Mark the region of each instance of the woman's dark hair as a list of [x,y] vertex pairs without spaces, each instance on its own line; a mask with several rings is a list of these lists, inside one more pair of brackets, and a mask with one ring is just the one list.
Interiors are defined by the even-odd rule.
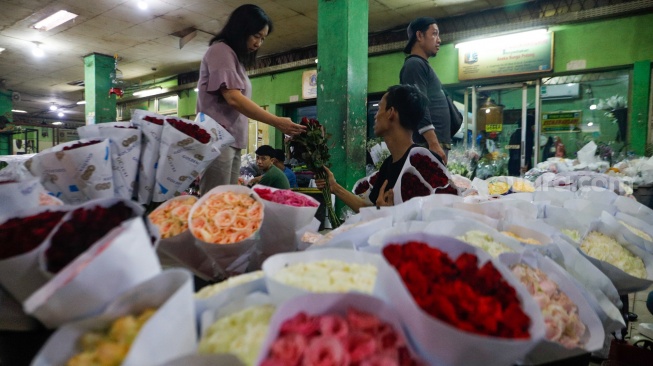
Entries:
[[232,48],[236,54],[240,62],[249,67],[254,65],[256,59],[257,51],[250,53],[247,48],[247,42],[249,37],[257,33],[267,25],[268,27],[268,34],[272,33],[273,27],[272,21],[264,11],[263,9],[256,5],[250,4],[243,4],[232,12],[227,22],[220,32],[209,41],[209,46],[220,41],[224,42]]
[[424,116],[428,102],[427,98],[416,86],[407,84],[395,85],[388,88],[386,98],[386,111],[393,106],[397,111],[400,119],[400,123],[403,127],[412,131],[416,129],[419,122]]

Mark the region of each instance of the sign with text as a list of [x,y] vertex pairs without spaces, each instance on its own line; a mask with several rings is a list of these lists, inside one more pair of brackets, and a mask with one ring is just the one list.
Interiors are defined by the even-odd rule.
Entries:
[[565,111],[567,112],[544,113],[542,114],[541,125],[541,133],[568,132],[580,131],[580,126],[582,115],[582,111]]
[[304,71],[302,77],[302,99],[313,99],[317,97],[317,70]]
[[502,36],[467,42],[456,45],[458,49],[458,62],[459,80],[470,80],[531,73],[547,72],[553,70],[553,33],[545,30],[540,30]]

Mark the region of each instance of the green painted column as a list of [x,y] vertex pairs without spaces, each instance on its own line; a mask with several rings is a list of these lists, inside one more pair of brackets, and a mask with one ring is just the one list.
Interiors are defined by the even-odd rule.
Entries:
[[[317,106],[318,119],[326,128],[327,132],[331,134],[331,169],[340,184],[351,190],[355,182],[365,175],[366,145],[368,62],[368,16],[369,8],[368,1],[354,0],[318,0],[318,66],[317,81],[318,85]],[[339,213],[343,203],[337,202],[336,212]]]
[[111,56],[97,53],[93,53],[88,55],[84,56],[85,77],[85,97],[86,103],[85,107],[86,125],[91,124],[116,121],[116,95],[108,95],[112,85],[110,74],[115,68],[115,59]]
[[651,60],[634,62],[633,79],[632,102],[630,110],[629,136],[630,140],[630,149],[639,155],[644,156],[646,148],[648,133],[648,128],[649,100],[651,88]]
[[13,122],[13,113],[12,111],[13,107],[12,94],[12,90],[0,89],[0,115],[6,118],[9,122]]

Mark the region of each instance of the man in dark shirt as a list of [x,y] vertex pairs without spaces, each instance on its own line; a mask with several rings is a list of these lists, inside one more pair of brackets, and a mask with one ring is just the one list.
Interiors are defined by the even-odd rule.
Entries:
[[414,141],[419,144],[440,155],[446,163],[448,152],[451,148],[451,124],[448,104],[439,79],[427,59],[436,56],[440,48],[441,40],[439,36],[439,29],[434,18],[422,17],[414,20],[409,24],[407,31],[409,39],[404,51],[408,55],[400,72],[400,83],[415,85],[428,97],[428,106],[423,117],[418,123],[413,135]]
[[[393,189],[410,150],[418,145],[414,145],[412,137],[418,123],[423,117],[428,102],[426,96],[416,87],[412,85],[396,85],[389,87],[379,103],[379,108],[375,118],[374,131],[375,135],[383,138],[391,154],[383,163],[379,171],[377,181],[369,197],[371,202],[379,206],[390,206],[394,204]],[[369,203],[340,185],[337,182],[331,171],[326,168],[331,191],[356,213],[362,207],[369,206]],[[324,188],[325,182],[319,180],[315,182],[319,189]]]

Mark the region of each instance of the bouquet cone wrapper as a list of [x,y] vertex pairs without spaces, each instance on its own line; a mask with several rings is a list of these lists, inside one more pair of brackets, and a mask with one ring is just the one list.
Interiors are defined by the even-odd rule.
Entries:
[[[0,285],[4,287],[15,299],[21,302],[26,299],[43,285],[48,282],[49,277],[40,270],[39,261],[39,256],[44,247],[63,220],[63,217],[59,224],[55,226],[52,230],[46,237],[43,242],[30,251],[16,256],[0,260]],[[71,208],[67,206],[57,206],[55,207],[35,207],[21,211],[16,214],[15,218],[26,218],[47,211],[54,212],[67,211]],[[3,223],[15,217],[10,216],[0,220]]]
[[260,364],[267,356],[274,341],[278,337],[282,324],[287,320],[302,312],[312,316],[323,315],[335,315],[346,316],[348,309],[352,308],[363,312],[370,313],[391,326],[398,335],[407,341],[407,347],[413,359],[419,360],[420,356],[408,341],[409,337],[405,333],[398,311],[388,304],[375,297],[359,293],[347,293],[339,294],[331,293],[329,294],[315,294],[303,295],[280,305],[271,319],[267,337],[263,344],[257,363]]
[[40,202],[40,195],[44,190],[44,189],[40,182],[39,178],[32,177],[22,181],[16,181],[9,183],[0,183],[0,202],[2,202],[2,206],[0,208],[0,217],[11,215],[17,211],[39,206]]
[[628,228],[628,232],[624,232],[624,235],[628,241],[643,249],[650,254],[653,254],[653,241],[648,239],[653,237],[653,225],[649,224],[644,221],[632,216],[620,212],[616,212],[615,219],[631,226],[634,228],[643,232],[642,236],[637,235]]
[[[482,223],[495,229],[498,227],[499,220],[490,217],[485,215],[470,211],[448,207],[439,207],[431,209],[428,213],[425,213],[424,220],[428,222],[443,220],[474,220]],[[439,195],[444,197],[450,195]]]
[[360,248],[368,246],[368,240],[371,235],[379,231],[392,226],[393,225],[391,217],[382,217],[364,221],[360,221],[356,223],[342,225],[336,229],[324,235],[322,239],[315,244],[315,246],[328,245],[334,245],[340,243],[348,242],[354,248]]
[[[263,270],[265,274],[265,279],[269,294],[275,302],[280,303],[311,292],[302,288],[287,285],[275,279],[275,275],[283,268],[294,264],[315,262],[325,260],[334,260],[349,263],[374,265],[377,268],[384,261],[381,257],[374,254],[355,251],[350,249],[332,248],[316,250],[301,252],[277,254],[267,259],[263,264]],[[378,294],[380,290],[378,276],[371,294]]]
[[360,221],[367,221],[376,218],[389,216],[393,218],[393,223],[415,220],[422,220],[422,208],[425,197],[416,197],[400,204],[395,203],[395,206],[364,207],[359,210]]
[[578,198],[575,193],[565,189],[555,189],[551,188],[546,190],[536,190],[533,194],[533,201],[538,202],[547,202],[554,206],[563,207],[564,203],[572,199]]
[[165,116],[138,109],[133,111],[131,120],[132,124],[140,128],[142,132],[142,143],[138,169],[138,177],[137,194],[138,202],[142,204],[149,204],[152,200],[154,190],[155,178],[159,156],[159,149],[161,142],[161,138],[164,126],[149,122],[145,118],[150,117],[159,119],[163,121],[167,117]]
[[116,197],[120,197],[126,199],[131,199],[133,195],[137,177],[138,167],[141,151],[142,134],[140,127],[133,128],[130,122],[111,122],[84,126],[77,129],[80,137],[89,139],[98,138],[109,139],[110,145],[114,190]]
[[[226,192],[230,192],[249,195],[257,201],[263,207],[264,204],[261,198],[253,191],[247,187],[236,185],[225,185],[215,187],[201,197],[194,205],[191,210],[190,215],[189,226],[191,233],[195,239],[195,245],[205,254],[205,258],[209,259],[213,274],[213,278],[222,277],[226,277],[230,275],[240,274],[246,271],[250,263],[250,259],[255,247],[260,240],[260,228],[252,233],[249,237],[239,242],[222,244],[205,242],[194,234],[192,229],[194,226],[194,215],[198,208],[207,202],[212,195]],[[265,220],[264,210],[262,216],[262,220]],[[207,265],[203,262],[200,263],[203,267]]]
[[56,197],[68,204],[79,204],[93,199],[104,198],[114,197],[112,165],[110,154],[109,139],[103,139],[98,143],[64,151],[64,148],[80,143],[86,143],[95,140],[83,139],[58,145],[37,154],[25,163],[28,168],[34,175],[39,176],[44,187]]
[[120,365],[125,366],[159,365],[193,353],[196,348],[197,327],[195,321],[195,311],[192,298],[193,288],[193,279],[190,273],[181,269],[174,269],[165,271],[128,289],[110,303],[102,314],[95,317],[64,325],[51,336],[32,362],[32,366],[64,365],[66,361],[79,352],[78,341],[86,332],[107,330],[114,320],[122,316],[130,315],[138,315],[148,308],[155,308],[156,312],[152,316],[143,326],[134,340],[125,359]]
[[97,315],[118,295],[131,287],[160,273],[161,269],[142,218],[138,217],[127,221],[111,231],[58,273],[47,283],[31,295],[23,304],[26,312],[40,320],[47,327],[54,328],[73,321]]
[[[288,191],[313,203],[316,207],[299,207],[263,200],[264,208],[264,219],[262,223],[260,231],[261,239],[256,249],[258,259],[256,267],[260,268],[263,261],[272,255],[279,253],[297,251],[297,243],[295,239],[298,231],[310,224],[316,213],[320,202],[311,197],[297,192]],[[275,188],[259,185],[255,185],[252,190],[263,189],[273,191],[279,191]]]
[[[267,290],[263,276],[262,271],[256,271],[233,277],[226,280],[227,282],[231,281],[238,284],[232,285],[227,284],[225,288],[207,297],[200,297],[201,291],[195,294],[195,302],[196,312],[198,316],[198,325],[201,321],[202,315],[206,311],[215,311],[223,308],[234,301],[234,299],[242,299],[253,293],[266,293]],[[208,286],[219,286],[221,283]]]
[[531,320],[529,331],[530,337],[525,339],[509,339],[476,334],[459,329],[428,314],[419,307],[408,291],[397,271],[386,262],[380,269],[378,281],[383,284],[384,300],[397,309],[405,328],[410,330],[410,337],[417,350],[429,364],[442,365],[509,365],[522,358],[544,338],[544,322],[538,306],[524,287],[511,274],[510,270],[482,250],[452,238],[424,233],[414,233],[387,237],[384,246],[394,243],[399,244],[415,241],[423,242],[448,254],[453,261],[463,253],[472,253],[478,257],[479,267],[489,260],[503,277],[516,291],[524,312]]
[[[524,246],[514,238],[502,234],[494,228],[477,221],[471,219],[466,221],[454,220],[446,220],[431,222],[423,232],[426,234],[445,236],[452,238],[457,238],[473,231],[481,232],[491,237],[493,241],[505,245],[511,252],[521,252],[524,250]],[[486,252],[479,248],[480,251]]]
[[35,176],[29,171],[24,163],[37,154],[24,154],[22,155],[6,155],[0,156],[0,162],[4,162],[8,165],[1,169],[0,170],[0,181],[6,181],[10,180],[17,181],[21,181],[29,179]]
[[593,231],[597,231],[615,239],[618,243],[631,253],[643,261],[647,274],[647,278],[641,278],[635,277],[629,274],[609,263],[592,257],[582,252],[583,255],[612,281],[617,290],[621,295],[645,290],[653,284],[653,255],[647,252],[633,243],[627,241],[625,235],[629,229],[618,223],[614,217],[608,213],[604,212],[599,220],[593,222],[581,240],[582,243],[586,235]]
[[653,210],[650,208],[640,203],[633,199],[622,196],[620,196],[615,199],[614,204],[619,212],[627,214],[649,223],[653,223]]
[[234,139],[225,129],[214,120],[202,113],[202,117],[194,121],[176,118],[172,119],[193,125],[198,125],[210,135],[210,139],[207,143],[203,143],[177,129],[169,122],[171,118],[166,118],[163,129],[157,165],[153,199],[154,202],[161,202],[181,193],[189,187],[193,180],[203,173],[210,163],[220,155],[221,149],[233,143]]
[[376,247],[380,248],[383,242],[386,237],[401,234],[423,232],[429,224],[429,222],[421,221],[408,221],[404,222],[398,223],[393,226],[382,229],[371,235],[368,240],[369,247]]
[[581,338],[583,347],[567,348],[556,342],[550,341],[545,338],[540,341],[535,348],[525,356],[524,361],[529,364],[542,364],[573,357],[586,353],[596,351],[602,348],[605,336],[601,321],[583,295],[578,285],[567,272],[552,260],[532,250],[528,250],[520,254],[508,253],[500,255],[500,262],[510,268],[514,265],[524,264],[533,269],[541,269],[550,280],[557,284],[559,289],[577,306],[579,318],[586,328]]

